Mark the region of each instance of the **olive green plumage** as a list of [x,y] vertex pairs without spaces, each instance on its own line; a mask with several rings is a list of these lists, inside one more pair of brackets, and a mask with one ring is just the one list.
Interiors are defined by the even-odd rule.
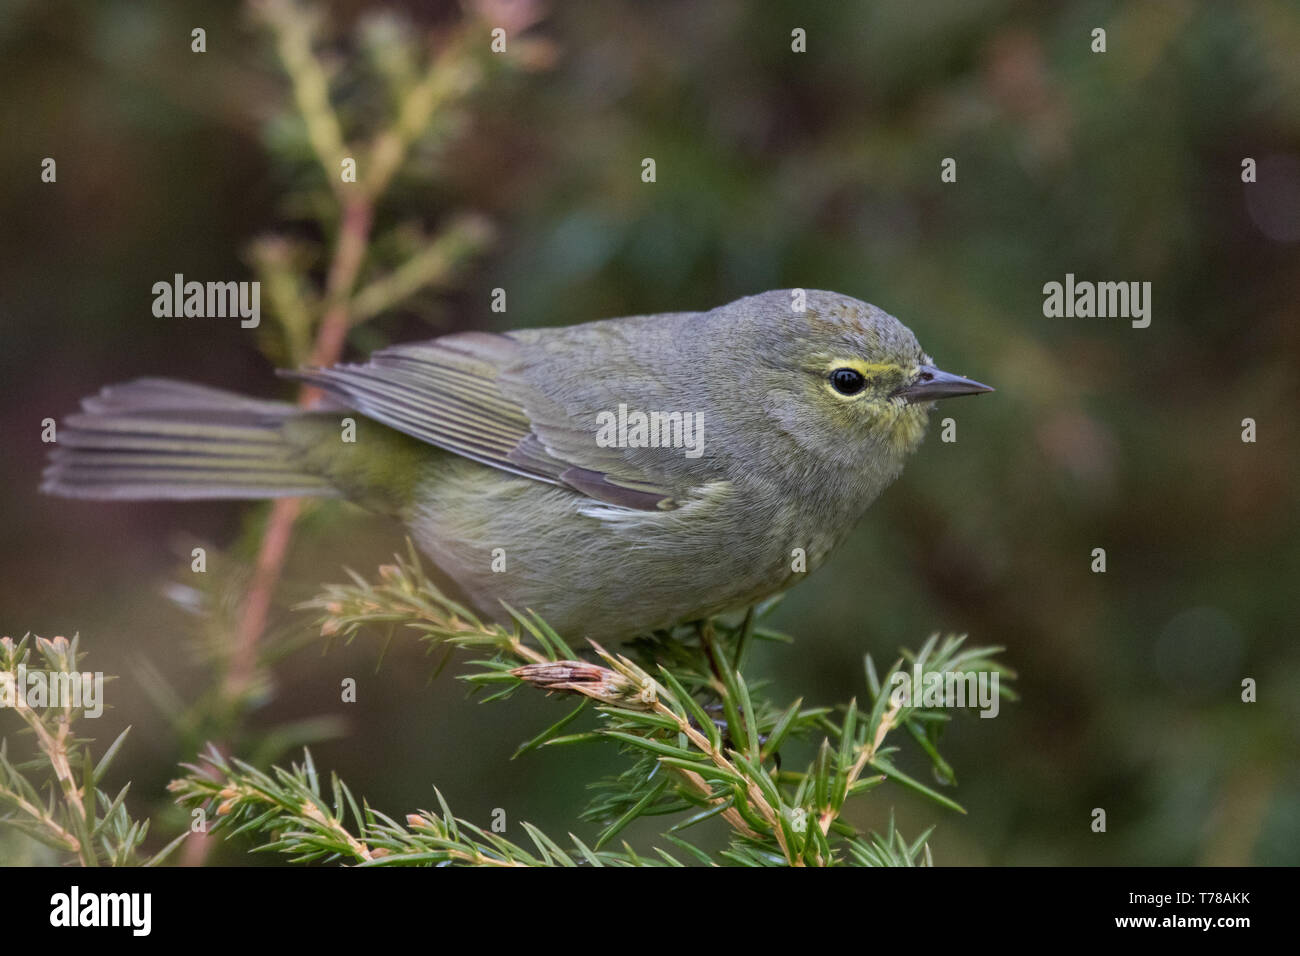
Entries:
[[[803,312],[791,291],[771,291],[702,313],[672,313],[498,334],[464,333],[383,350],[363,364],[287,373],[325,390],[329,405],[312,411],[177,382],[144,380],[106,389],[63,424],[43,489],[64,496],[121,499],[339,495],[403,519],[424,551],[489,615],[502,616],[501,602],[535,610],[567,637],[613,639],[743,606],[788,587],[824,560],[922,441],[931,400],[989,389],[933,368],[910,331],[888,313],[850,297],[809,290]],[[632,427],[611,442],[610,421],[628,413],[680,413],[696,432],[663,430],[656,445]]]

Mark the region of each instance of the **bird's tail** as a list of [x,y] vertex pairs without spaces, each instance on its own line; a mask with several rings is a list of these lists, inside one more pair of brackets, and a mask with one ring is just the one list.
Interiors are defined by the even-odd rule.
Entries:
[[299,454],[284,436],[284,424],[302,411],[290,403],[256,400],[214,388],[161,379],[142,379],[108,388],[82,402],[82,410],[57,426],[55,446],[43,477],[42,491],[56,496],[98,499],[198,499],[336,495],[336,490],[325,478],[302,470]]

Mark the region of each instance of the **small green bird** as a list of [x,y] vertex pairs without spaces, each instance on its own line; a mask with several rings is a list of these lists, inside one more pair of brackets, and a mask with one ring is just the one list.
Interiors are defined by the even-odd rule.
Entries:
[[936,369],[909,329],[878,307],[828,291],[775,290],[708,311],[628,317],[558,328],[460,333],[379,351],[366,363],[283,373],[321,388],[329,397],[311,410],[176,381],[145,379],[106,388],[66,419],[41,488],[53,495],[99,499],[172,499],[340,496],[403,520],[418,544],[482,612],[502,620],[501,602],[535,611],[565,637],[613,640],[747,606],[786,588],[822,563],[920,444],[934,399],[990,391],[990,387]]

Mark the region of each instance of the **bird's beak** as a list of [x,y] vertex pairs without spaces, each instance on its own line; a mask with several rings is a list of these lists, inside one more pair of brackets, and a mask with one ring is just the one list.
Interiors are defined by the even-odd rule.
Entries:
[[981,383],[928,366],[922,365],[912,383],[899,389],[892,394],[896,397],[902,397],[910,404],[970,394],[995,391],[994,389]]

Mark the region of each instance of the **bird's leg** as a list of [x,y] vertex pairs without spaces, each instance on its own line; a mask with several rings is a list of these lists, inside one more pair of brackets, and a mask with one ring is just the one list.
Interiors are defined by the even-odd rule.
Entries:
[[735,667],[737,671],[741,670],[746,652],[754,629],[756,617],[756,605],[750,605],[747,609],[745,616],[742,622],[737,640],[735,654]]
[[[718,650],[715,643],[716,635],[712,621],[707,618],[695,622],[697,634],[715,680],[720,688],[726,688],[726,682],[723,677]],[[725,717],[714,717],[713,722],[724,735],[731,740],[731,730]],[[725,710],[720,702],[702,705],[706,712],[713,713]]]
[[[730,738],[730,728],[729,723],[723,714],[724,708],[721,703],[701,704],[702,709],[711,716],[712,723]],[[766,744],[770,735],[759,733],[758,738],[760,744]],[[693,719],[691,724],[700,730],[696,723]],[[777,760],[779,770],[779,755],[773,755]],[[742,710],[741,717],[745,716]]]
[[703,619],[695,622],[695,627],[713,675],[720,685],[726,686],[721,667],[721,661],[716,643],[716,633],[711,619]]
[[[696,621],[697,632],[714,676],[720,687],[725,688],[728,682],[723,678],[722,665],[724,654],[717,642],[717,636],[711,620]],[[753,628],[754,609],[752,605],[746,614],[737,648],[736,660],[738,669],[740,656],[744,649],[744,641]],[[743,746],[740,740],[732,734],[732,729],[724,715],[712,718],[714,723],[737,748]],[[725,709],[721,703],[701,705],[707,713],[722,713]],[[742,719],[751,719],[750,715],[740,711],[738,705],[738,710]],[[759,734],[759,743],[766,743],[767,735]]]

